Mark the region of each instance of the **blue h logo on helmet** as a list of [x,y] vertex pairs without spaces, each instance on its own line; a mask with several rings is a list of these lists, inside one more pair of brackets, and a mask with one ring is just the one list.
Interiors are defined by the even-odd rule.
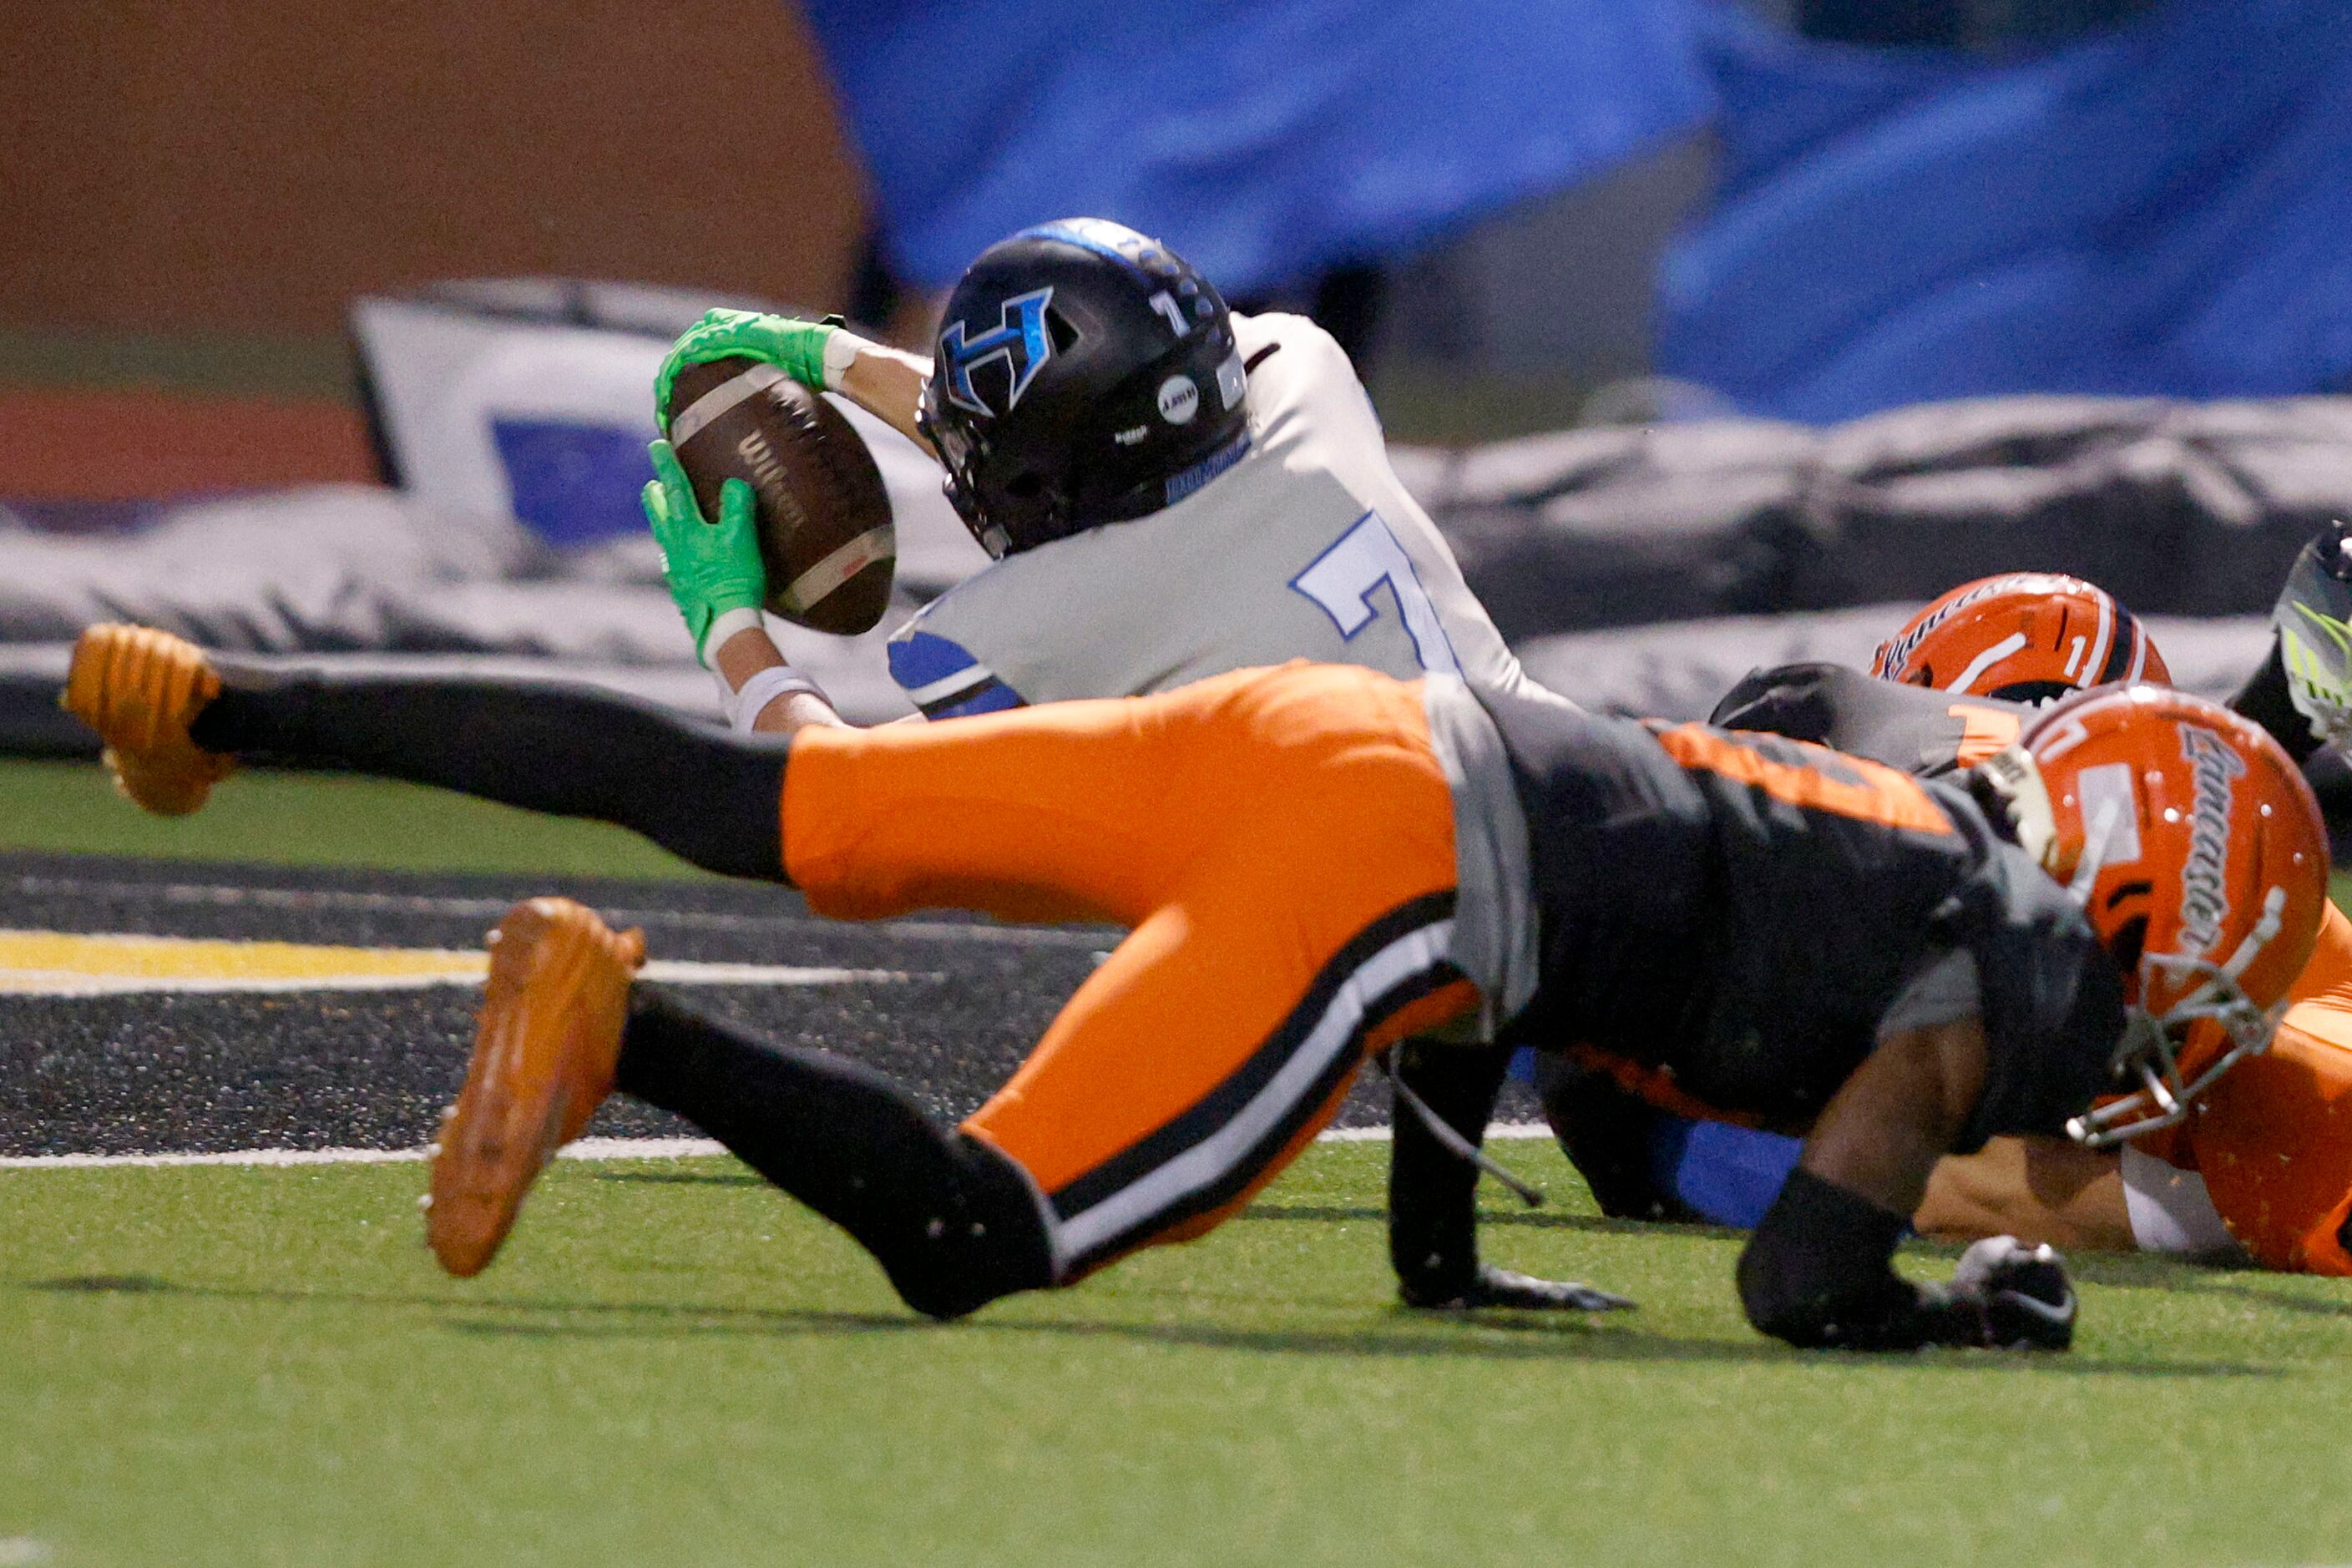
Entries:
[[[1053,355],[1053,345],[1045,315],[1054,289],[1049,286],[1005,300],[1000,309],[1000,323],[977,337],[967,339],[966,322],[959,320],[943,330],[939,340],[939,372],[945,374],[949,398],[954,404],[981,416],[992,417],[1010,411],[1017,403],[1038,369]],[[1001,356],[1005,360],[1011,389],[1003,411],[992,408],[977,393],[971,380],[973,369]]]

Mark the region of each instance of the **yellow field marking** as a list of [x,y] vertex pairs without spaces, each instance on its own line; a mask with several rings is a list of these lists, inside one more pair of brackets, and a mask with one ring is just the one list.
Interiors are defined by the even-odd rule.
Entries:
[[[248,993],[393,989],[480,984],[488,970],[483,952],[128,935],[0,930],[0,994],[62,996],[157,993]],[[670,961],[647,963],[645,978],[687,984],[809,985],[913,978],[899,972]]]
[[479,980],[487,971],[483,953],[124,935],[92,935],[43,931],[0,931],[0,993],[49,994],[129,990],[258,990],[462,984]]

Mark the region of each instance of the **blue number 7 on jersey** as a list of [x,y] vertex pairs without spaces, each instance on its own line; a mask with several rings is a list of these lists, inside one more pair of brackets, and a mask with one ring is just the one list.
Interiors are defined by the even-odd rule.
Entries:
[[1351,640],[1380,614],[1371,597],[1384,583],[1391,590],[1423,670],[1459,675],[1459,666],[1436,611],[1402,545],[1376,511],[1368,511],[1290,582],[1289,586],[1312,600],[1328,616],[1344,639]]

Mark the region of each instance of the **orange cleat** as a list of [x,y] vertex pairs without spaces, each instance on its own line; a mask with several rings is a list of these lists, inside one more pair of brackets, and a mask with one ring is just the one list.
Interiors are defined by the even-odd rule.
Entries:
[[557,1149],[579,1135],[613,1087],[631,983],[646,954],[642,931],[614,931],[591,910],[566,899],[539,898],[516,905],[490,935],[490,970],[473,1055],[459,1099],[445,1116],[425,1203],[428,1244],[446,1270],[460,1278],[477,1275],[488,1264],[512,1226],[530,1185]]
[[149,812],[166,816],[187,816],[204,804],[212,786],[234,771],[235,758],[199,748],[188,731],[197,713],[220,692],[220,679],[202,651],[190,642],[160,630],[119,624],[97,624],[85,629],[77,645],[60,705],[98,732],[105,743],[103,758],[122,794]]

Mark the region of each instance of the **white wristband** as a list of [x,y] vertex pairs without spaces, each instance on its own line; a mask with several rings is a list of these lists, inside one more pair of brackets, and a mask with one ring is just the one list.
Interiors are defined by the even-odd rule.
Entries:
[[731,693],[729,701],[729,719],[735,731],[751,733],[761,713],[778,698],[795,692],[803,692],[824,699],[823,689],[788,665],[774,665],[755,671],[740,689]]
[[708,668],[715,668],[713,661],[718,651],[732,637],[746,630],[765,630],[765,623],[759,609],[752,607],[740,607],[726,611],[715,617],[705,634],[702,646],[698,651],[698,658]]
[[866,345],[866,341],[847,330],[837,328],[825,342],[823,364],[824,390],[836,393],[842,390],[843,377]]

